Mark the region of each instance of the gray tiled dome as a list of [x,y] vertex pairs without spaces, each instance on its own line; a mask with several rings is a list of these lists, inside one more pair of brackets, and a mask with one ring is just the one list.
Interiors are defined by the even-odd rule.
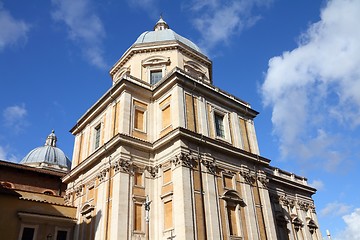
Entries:
[[186,38],[181,36],[169,28],[166,22],[161,18],[160,19],[156,24],[154,28],[154,31],[147,31],[141,34],[135,42],[134,45],[138,44],[147,43],[166,41],[178,41],[195,50],[201,53],[202,53],[199,47],[194,43]]
[[53,168],[63,170],[70,170],[71,164],[69,159],[62,150],[56,147],[56,143],[57,139],[53,130],[52,132],[47,138],[44,146],[38,147],[29,152],[22,160],[20,164],[28,165],[36,167],[49,168]]

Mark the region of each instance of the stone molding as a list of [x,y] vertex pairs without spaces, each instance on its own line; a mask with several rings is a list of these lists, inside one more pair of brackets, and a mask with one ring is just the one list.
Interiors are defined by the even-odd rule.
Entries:
[[108,173],[110,169],[109,168],[105,168],[101,170],[100,171],[97,175],[97,179],[98,178],[100,183],[106,180],[107,174]]
[[160,168],[161,168],[161,165],[157,165],[155,166],[147,166],[144,168],[148,171],[152,178],[155,178],[156,177],[158,173]]
[[205,159],[201,159],[201,163],[207,168],[208,172],[215,175],[216,173],[217,166],[215,160]]

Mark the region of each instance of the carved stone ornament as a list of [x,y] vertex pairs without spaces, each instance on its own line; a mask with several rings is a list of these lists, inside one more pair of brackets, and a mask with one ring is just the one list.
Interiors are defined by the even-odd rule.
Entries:
[[260,175],[259,177],[258,175],[258,180],[261,182],[263,187],[266,188],[267,188],[268,182],[269,184],[269,179],[265,176]]
[[109,172],[109,168],[106,168],[102,170],[97,174],[97,177],[99,180],[101,182],[105,180],[107,175],[107,172]]
[[195,157],[190,154],[186,153],[181,153],[177,155],[170,161],[176,166],[177,166],[181,165],[185,167],[192,168],[196,165]]
[[279,199],[280,204],[284,206],[288,206],[292,208],[295,206],[295,201],[291,199],[290,199],[286,196],[280,196]]
[[71,194],[73,193],[66,193],[64,197],[65,204],[70,204],[71,200]]
[[83,189],[83,185],[79,185],[81,186],[75,187],[75,190],[74,191],[76,196],[79,197],[82,193]]
[[117,161],[112,165],[114,166],[112,166],[115,171],[115,173],[117,173],[122,170],[123,171],[128,173],[132,173],[133,171],[133,165],[132,161],[123,159],[121,159]]
[[298,231],[303,227],[303,224],[301,220],[296,216],[297,217],[293,217],[292,222],[293,226],[294,224],[294,228],[297,232]]
[[243,176],[245,180],[248,184],[254,184],[256,179],[256,177],[255,173],[253,173],[249,171],[242,171],[244,170],[240,171],[241,176]]
[[216,172],[216,165],[215,161],[211,160],[202,159],[201,161],[202,163],[208,170],[211,174],[215,174]]
[[153,178],[155,178],[158,172],[160,167],[161,167],[161,165],[157,165],[155,166],[146,166],[145,168]]

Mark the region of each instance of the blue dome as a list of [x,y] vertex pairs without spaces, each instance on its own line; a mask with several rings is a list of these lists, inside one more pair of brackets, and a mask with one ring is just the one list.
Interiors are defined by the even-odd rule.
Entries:
[[66,156],[62,150],[56,147],[56,143],[57,139],[53,131],[47,138],[46,142],[44,146],[38,147],[29,152],[22,160],[20,164],[28,165],[36,167],[45,168],[52,168],[64,170],[70,170],[71,166],[71,162],[67,156]]
[[145,43],[149,43],[167,41],[178,41],[195,50],[201,53],[202,53],[199,47],[194,43],[186,38],[181,36],[169,28],[165,21],[161,18],[160,19],[157,23],[154,28],[154,31],[147,31],[141,34],[137,39],[133,45]]

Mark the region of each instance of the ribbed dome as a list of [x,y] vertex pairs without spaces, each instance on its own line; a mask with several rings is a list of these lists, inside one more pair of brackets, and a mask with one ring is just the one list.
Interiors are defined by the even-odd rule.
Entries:
[[47,138],[44,146],[38,147],[29,152],[22,160],[20,164],[28,165],[41,168],[52,168],[64,170],[69,170],[71,166],[71,163],[69,159],[62,150],[56,147],[56,143],[57,139],[53,130],[52,132]]
[[181,36],[169,28],[169,27],[165,21],[161,18],[160,19],[156,24],[154,28],[154,31],[147,31],[141,34],[138,38],[133,45],[145,43],[149,43],[167,41],[178,41],[195,50],[201,53],[202,53],[199,47],[194,43],[186,38]]

